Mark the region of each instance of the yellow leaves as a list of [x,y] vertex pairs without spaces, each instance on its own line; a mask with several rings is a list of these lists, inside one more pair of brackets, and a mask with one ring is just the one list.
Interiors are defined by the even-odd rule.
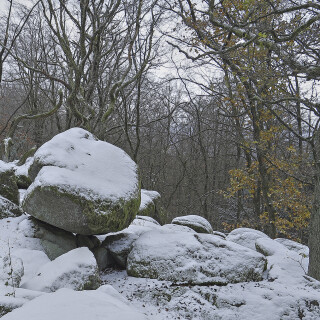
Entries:
[[295,153],[296,151],[296,150],[291,144],[288,148],[287,146],[287,150],[290,152],[291,152]]
[[236,193],[241,190],[248,190],[250,195],[253,195],[256,182],[255,177],[244,170],[240,169],[234,169],[229,171],[230,177],[230,188],[228,188],[227,193],[227,197],[231,197],[235,196]]
[[[308,226],[310,216],[311,198],[309,194],[304,190],[305,186],[291,175],[295,174],[302,160],[298,157],[292,157],[290,161],[273,157],[272,161],[273,165],[268,166],[268,173],[271,184],[269,190],[268,195],[276,211],[275,222],[276,227],[279,232],[289,237],[291,236],[293,230],[305,230]],[[258,164],[255,160],[249,168],[235,169],[229,171],[230,177],[230,186],[227,190],[226,197],[236,197],[241,190],[244,198],[253,199],[259,190],[259,177]],[[263,212],[258,218],[260,228],[269,223],[269,218],[267,212]],[[292,145],[286,148],[291,152],[296,151]],[[244,226],[247,222],[241,221],[241,226]],[[252,223],[257,224],[251,220],[251,228],[254,227]]]

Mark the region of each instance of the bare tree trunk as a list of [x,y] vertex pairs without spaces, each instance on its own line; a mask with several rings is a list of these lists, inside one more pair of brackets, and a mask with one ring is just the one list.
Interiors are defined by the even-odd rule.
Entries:
[[315,279],[320,280],[320,133],[319,129],[315,132],[314,151],[314,158],[315,166],[314,181],[315,187],[314,194],[313,205],[311,213],[310,225],[309,240],[309,250],[310,248],[309,263],[308,274]]

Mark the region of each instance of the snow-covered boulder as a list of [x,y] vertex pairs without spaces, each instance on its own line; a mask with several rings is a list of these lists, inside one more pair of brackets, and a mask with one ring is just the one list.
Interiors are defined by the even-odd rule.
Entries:
[[259,238],[256,242],[256,247],[257,251],[265,255],[268,261],[268,279],[270,280],[281,279],[285,283],[289,284],[292,280],[292,275],[295,275],[296,278],[300,276],[301,277],[307,274],[308,261],[308,257],[293,250],[287,249],[284,245],[276,241],[269,238]]
[[5,198],[1,196],[0,197],[0,219],[2,219],[10,217],[17,217],[23,214],[23,212],[17,205]]
[[177,217],[172,220],[172,224],[176,224],[185,226],[189,227],[195,231],[199,233],[212,233],[213,231],[210,223],[204,218],[200,216],[196,215],[189,215],[185,216]]
[[0,160],[0,195],[9,200],[17,205],[19,205],[19,195],[18,188],[15,177],[14,172],[14,171],[10,165]]
[[104,240],[100,246],[108,250],[118,266],[123,269],[126,269],[127,257],[131,250],[134,242],[143,234],[151,230],[156,229],[162,228],[159,223],[150,217],[142,216],[137,216],[130,225],[129,227],[121,231],[114,233],[107,234]]
[[226,238],[226,240],[234,242],[245,247],[249,248],[253,250],[257,250],[255,244],[257,239],[261,238],[265,238],[270,239],[267,235],[260,231],[254,229],[248,228],[237,228],[230,232]]
[[156,191],[141,189],[141,201],[139,209],[139,215],[144,216],[148,216],[156,218],[156,208],[157,200],[160,199],[160,194]]
[[161,226],[160,225],[154,218],[153,218],[149,216],[143,216],[137,215],[133,221],[132,221],[131,225],[144,226],[149,226],[153,227],[153,225]]
[[195,233],[195,231],[191,228],[183,225],[173,224],[166,224],[162,226],[161,229],[167,232],[188,232]]
[[38,149],[34,156],[34,161],[29,170],[30,176],[35,179],[25,194],[23,204],[24,210],[38,219],[65,230],[85,235],[100,234],[121,230],[128,226],[138,211],[140,204],[140,189],[137,165],[131,159],[124,151],[108,143],[98,140],[91,133],[79,128],[74,128],[57,135]]
[[307,256],[309,256],[309,249],[307,246],[292,240],[287,239],[283,238],[278,238],[274,240],[280,243],[286,247],[287,249],[292,250],[300,254],[301,253]]
[[18,257],[10,253],[5,256],[1,259],[0,260],[0,282],[3,284],[8,285],[14,287],[19,287],[22,278],[24,274],[24,268],[23,261]]
[[100,279],[97,264],[93,254],[88,248],[82,247],[83,248],[78,248],[71,251],[44,265],[38,269],[38,274],[33,278],[21,284],[21,288],[45,292],[54,292],[61,288],[69,288],[75,290],[89,290],[98,288],[100,284]]
[[166,280],[178,283],[203,284],[222,284],[261,280],[265,265],[266,260],[261,254],[228,241],[223,240],[219,237],[208,234],[202,234],[185,232],[175,233],[155,230],[143,234],[135,241],[132,249],[128,257],[127,266],[127,271],[129,275],[137,277],[147,277],[162,280]]
[[14,310],[3,317],[3,320],[51,320],[68,319],[86,320],[90,319],[99,320],[147,320],[147,317],[133,308],[119,295],[114,294],[111,290],[101,290],[77,292],[69,289],[62,289],[57,292],[43,295],[26,304],[22,307]]

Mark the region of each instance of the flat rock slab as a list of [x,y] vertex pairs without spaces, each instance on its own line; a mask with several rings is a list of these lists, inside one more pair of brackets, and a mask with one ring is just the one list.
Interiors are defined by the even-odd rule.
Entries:
[[40,220],[67,231],[85,235],[103,234],[124,229],[134,218],[140,206],[140,186],[137,166],[124,151],[108,143],[98,140],[89,132],[79,128],[73,128],[56,136],[41,147],[34,155],[34,161],[30,168],[29,172],[34,181],[27,190],[23,202],[23,207],[26,212]]
[[231,283],[251,281],[261,281],[263,273],[266,267],[266,259],[259,253],[222,239],[216,236],[207,234],[200,234],[185,232],[169,232],[155,230],[142,234],[139,239],[134,242],[132,250],[128,256],[127,265],[127,271],[130,276],[141,277],[172,281],[175,283],[198,284],[217,284],[221,285]]

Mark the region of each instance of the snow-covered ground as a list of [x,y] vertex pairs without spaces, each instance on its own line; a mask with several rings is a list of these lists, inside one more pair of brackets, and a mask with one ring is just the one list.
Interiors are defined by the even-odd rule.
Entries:
[[[260,251],[265,253],[268,263],[268,268],[264,275],[264,280],[257,282],[243,282],[235,284],[206,286],[202,285],[176,285],[171,282],[145,278],[136,278],[128,276],[125,271],[110,269],[100,273],[101,285],[97,290],[74,291],[63,287],[54,293],[47,293],[40,289],[46,285],[31,287],[34,289],[13,288],[10,283],[6,286],[4,280],[0,286],[0,318],[3,308],[16,309],[3,316],[3,320],[78,319],[92,319],[96,320],[117,319],[149,319],[162,320],[169,319],[234,320],[238,319],[259,320],[312,320],[320,319],[320,282],[306,276],[305,271],[308,263],[305,247],[297,245],[291,242],[273,240],[262,236],[255,240]],[[24,272],[21,283],[30,282],[36,276],[41,277],[42,284],[46,281],[44,273],[40,276],[41,270],[51,270],[48,266],[44,268],[43,264],[51,263],[53,267],[58,268],[56,261],[49,262],[42,249],[39,240],[31,237],[32,234],[25,215],[17,218],[9,218],[0,220],[0,261],[9,255],[9,247],[11,259],[17,258],[23,260]],[[79,256],[75,261],[75,268],[79,269]],[[10,280],[10,275],[5,273],[4,268],[0,272]],[[246,239],[251,242],[253,237],[251,232]],[[71,258],[68,269],[72,269],[72,263]],[[176,234],[182,235],[180,231]],[[48,280],[52,281],[48,275]]]

